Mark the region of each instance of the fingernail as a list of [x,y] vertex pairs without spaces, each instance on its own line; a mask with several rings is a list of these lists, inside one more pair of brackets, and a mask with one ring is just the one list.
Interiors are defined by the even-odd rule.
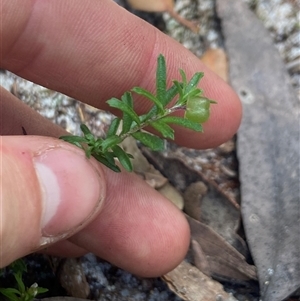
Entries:
[[87,159],[81,151],[73,151],[68,149],[58,148],[53,148],[38,154],[34,159],[34,163],[38,179],[40,184],[43,203],[43,211],[41,223],[42,235],[40,245],[44,246],[69,236],[77,231],[93,218],[97,212],[103,201],[105,192],[105,185],[103,175],[92,165],[91,160]]

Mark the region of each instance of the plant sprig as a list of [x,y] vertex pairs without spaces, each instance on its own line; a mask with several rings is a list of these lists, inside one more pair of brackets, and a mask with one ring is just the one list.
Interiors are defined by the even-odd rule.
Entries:
[[23,274],[27,272],[27,268],[25,263],[22,259],[18,259],[10,265],[12,272],[16,282],[16,287],[6,288],[0,288],[0,294],[4,295],[8,300],[13,301],[31,301],[39,294],[40,294],[44,293],[48,291],[48,289],[41,287],[39,287],[37,283],[32,284],[30,287],[26,287],[23,281]]
[[[188,82],[184,71],[180,70],[182,81],[174,80],[171,87],[167,89],[167,75],[165,59],[163,55],[159,55],[157,60],[156,81],[156,93],[154,94],[140,87],[135,87],[130,91],[124,93],[121,99],[111,98],[107,102],[110,107],[120,110],[122,113],[122,118],[118,117],[113,120],[109,128],[105,139],[95,137],[86,125],[82,124],[80,126],[83,136],[63,136],[59,138],[73,144],[84,150],[88,159],[92,156],[105,165],[116,172],[120,172],[120,167],[116,164],[115,159],[119,161],[126,170],[132,171],[132,166],[131,161],[132,155],[125,152],[119,145],[127,137],[132,136],[154,151],[162,150],[164,147],[164,141],[159,137],[144,131],[144,128],[151,127],[161,134],[163,138],[174,140],[174,129],[169,125],[174,124],[199,132],[203,131],[202,124],[209,118],[210,112],[210,105],[216,102],[203,96],[203,91],[197,87],[199,82],[204,75],[202,72],[196,72]],[[153,106],[146,114],[138,115],[134,109],[133,93],[142,96],[152,102]],[[181,110],[185,111],[184,117],[173,116],[172,113]],[[175,102],[170,107],[169,105],[175,98]]]

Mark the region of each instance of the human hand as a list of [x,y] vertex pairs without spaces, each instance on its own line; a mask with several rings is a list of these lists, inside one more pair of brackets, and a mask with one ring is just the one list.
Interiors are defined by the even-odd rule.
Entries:
[[[87,160],[82,151],[56,138],[65,133],[29,109],[1,87],[1,135],[1,139],[0,268],[22,256],[40,249],[52,254],[64,256],[79,256],[88,250],[118,266],[141,276],[155,276],[163,274],[176,266],[184,257],[189,244],[189,227],[182,213],[167,200],[140,180],[133,174],[112,172],[94,160]],[[207,97],[218,101],[218,105],[212,107],[211,119],[204,125],[205,133],[188,132],[181,128],[176,129],[177,143],[188,147],[199,148],[213,147],[231,138],[237,129],[241,119],[241,106],[236,94],[220,79],[210,71],[195,57],[180,45],[151,26],[122,9],[110,0],[77,2],[53,0],[49,1],[22,1],[22,7],[18,0],[3,0],[1,4],[2,22],[0,50],[1,58],[1,67],[51,89],[61,92],[99,108],[106,109],[105,101],[113,95],[117,97],[135,85],[154,90],[156,59],[160,52],[166,57],[169,80],[179,78],[178,68],[186,71],[188,78],[197,71],[205,71],[205,76],[200,83]],[[137,105],[137,111],[141,113],[151,104],[140,101]],[[22,125],[29,134],[38,136],[16,136],[22,134]]]

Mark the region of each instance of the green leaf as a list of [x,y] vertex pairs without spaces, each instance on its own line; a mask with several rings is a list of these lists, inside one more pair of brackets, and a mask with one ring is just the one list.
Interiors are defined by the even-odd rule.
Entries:
[[98,139],[96,140],[92,143],[91,142],[90,146],[93,146],[94,150],[95,149],[101,148],[100,147],[102,144],[104,140],[105,139],[100,138],[96,138]]
[[20,301],[20,294],[21,296],[20,291],[19,293],[16,289],[10,288],[0,288],[0,293],[2,294],[10,300],[13,301]]
[[161,133],[164,138],[168,138],[174,140],[174,130],[163,121],[163,118],[161,122],[161,120],[154,121],[156,122],[151,122],[150,125],[155,129]]
[[153,108],[152,106],[152,110],[151,108],[148,113],[145,114],[140,116],[139,118],[140,118],[141,123],[143,123],[147,121],[153,117],[157,114],[157,108],[155,105]]
[[18,290],[22,293],[26,292],[25,291],[25,287],[24,283],[22,279],[22,274],[24,273],[20,272],[16,272],[18,273],[14,273],[14,277],[18,285]]
[[10,294],[21,295],[21,292],[14,288],[0,288],[0,291],[1,293],[7,295],[5,294]]
[[164,56],[161,53],[158,57],[157,61],[156,80],[156,96],[162,105],[163,104],[166,98],[166,64]]
[[185,98],[191,98],[198,97],[202,97],[202,92],[204,91],[200,90],[202,89],[196,88],[189,91],[189,92],[185,94]]
[[185,87],[187,83],[187,81],[186,75],[184,71],[184,70],[180,69],[179,71],[181,75],[182,79],[182,82]]
[[135,87],[131,90],[134,92],[145,97],[150,100],[156,105],[160,112],[164,113],[164,109],[162,104],[160,100],[154,95],[148,91],[142,88],[138,87]]
[[107,161],[113,165],[115,165],[115,156],[113,152],[107,152],[103,154],[102,152],[102,154],[106,159]]
[[178,87],[174,84],[173,85],[170,89],[167,90],[164,103],[163,104],[164,107],[171,102],[174,98],[179,92],[178,88],[182,88],[180,87],[182,86]]
[[88,127],[84,124],[82,124],[81,123],[80,128],[84,135],[87,135],[92,134]]
[[107,139],[103,140],[101,147],[102,147],[102,151],[104,152],[111,147],[120,143],[121,141],[122,143],[122,139],[119,136],[115,135],[108,137]]
[[106,166],[112,170],[116,172],[120,172],[121,171],[119,167],[114,163],[113,164],[106,159],[106,158],[102,156],[104,155],[97,154],[93,154],[94,158],[98,161]]
[[130,92],[126,92],[122,95],[121,99],[123,102],[133,109],[133,100],[132,96]]
[[39,287],[37,289],[37,294],[40,294],[45,293],[49,291],[47,288]]
[[85,143],[87,142],[85,138],[80,136],[73,136],[70,135],[66,136],[62,136],[58,138],[61,139],[67,142],[72,143]]
[[117,131],[121,120],[120,118],[115,118],[111,123],[107,133],[106,138],[107,138],[116,134]]
[[200,80],[204,75],[204,73],[202,72],[198,72],[194,74],[190,81],[187,85],[185,91],[185,93],[187,93],[191,91],[192,89],[196,88]]
[[161,121],[163,121],[166,123],[174,124],[182,126],[186,128],[191,129],[198,132],[203,132],[203,128],[201,124],[197,123],[181,117],[173,116],[167,116],[161,119]]
[[87,147],[89,148],[85,149],[85,154],[87,158],[90,158],[91,156],[93,147]]
[[[63,140],[76,146],[82,149],[84,149],[80,142],[75,141],[77,140],[74,141],[74,136],[62,136],[58,138],[62,140]],[[77,136],[75,136],[83,139],[85,140],[81,142],[83,142],[86,142],[86,139],[82,137]]]
[[115,155],[119,160],[122,165],[127,171],[131,172],[133,169],[131,161],[128,155],[122,148],[117,145],[112,148],[112,149]]
[[116,108],[122,111],[123,112],[127,113],[137,124],[140,124],[140,121],[138,116],[132,108],[127,104],[123,102],[116,98],[112,98],[106,102],[111,106],[111,107]]
[[202,90],[197,88],[190,90],[189,92],[184,94],[184,96],[175,104],[178,105],[185,106],[189,100],[189,99],[197,97],[202,97]]
[[[21,259],[18,259],[16,260],[10,264],[10,268],[11,267],[13,272],[16,273],[22,273],[27,272],[27,267],[25,261]],[[71,136],[65,136],[68,137],[73,137]]]
[[138,140],[146,146],[155,151],[163,150],[164,148],[164,141],[160,138],[156,136],[152,135],[148,133],[142,132],[137,132],[131,135]]
[[[132,125],[133,121],[133,120],[130,115],[126,114],[128,113],[123,112],[123,117],[122,130],[121,134],[127,133],[130,129]],[[122,96],[121,100],[133,109],[133,101],[131,93],[127,92]]]

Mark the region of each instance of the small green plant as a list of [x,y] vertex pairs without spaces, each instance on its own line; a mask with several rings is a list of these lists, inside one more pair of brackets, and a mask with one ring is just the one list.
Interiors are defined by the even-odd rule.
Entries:
[[0,288],[0,293],[2,294],[10,300],[13,301],[30,301],[34,299],[38,294],[44,293],[48,291],[49,290],[41,287],[38,287],[37,283],[32,284],[28,289],[23,282],[23,274],[28,271],[26,265],[22,259],[20,259],[13,262],[10,266],[11,270],[12,268],[13,275],[16,281],[16,288]]
[[[96,138],[90,131],[86,125],[82,124],[81,129],[84,136],[62,136],[60,138],[81,148],[85,151],[87,157],[93,156],[100,162],[118,173],[121,170],[114,160],[117,158],[124,168],[132,172],[131,155],[125,152],[119,145],[125,138],[131,136],[138,140],[146,146],[155,151],[164,149],[164,141],[157,136],[144,131],[144,128],[152,127],[157,131],[165,138],[174,140],[174,129],[170,128],[170,124],[174,124],[200,132],[204,130],[201,124],[208,120],[210,113],[210,105],[215,102],[203,96],[203,91],[197,87],[198,83],[204,74],[201,72],[195,73],[188,82],[184,71],[180,70],[182,81],[174,80],[171,87],[167,89],[167,76],[165,59],[163,55],[159,55],[157,62],[156,79],[156,93],[152,94],[151,92],[139,87],[135,87],[129,92],[125,92],[121,99],[113,98],[107,101],[109,106],[122,111],[122,118],[115,118],[112,122],[109,128],[105,139],[101,138]],[[153,103],[153,107],[145,114],[139,116],[134,110],[134,106],[132,92],[136,94],[144,97]],[[172,113],[181,110],[185,111],[184,117],[172,116]]]

